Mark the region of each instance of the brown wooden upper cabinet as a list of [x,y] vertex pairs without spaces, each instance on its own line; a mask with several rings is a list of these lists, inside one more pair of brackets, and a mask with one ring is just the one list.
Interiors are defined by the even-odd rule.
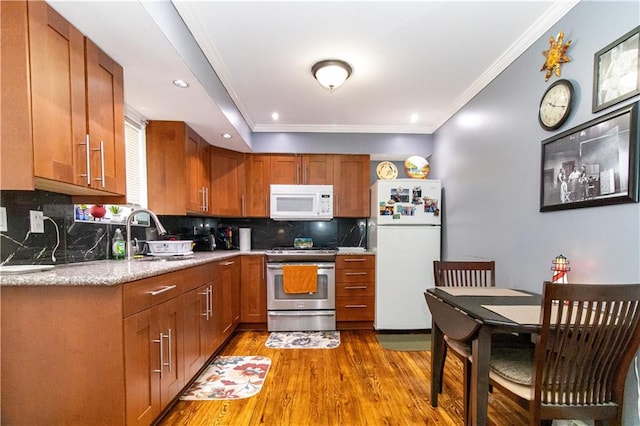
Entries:
[[217,216],[240,217],[245,216],[246,212],[245,169],[245,155],[242,153],[217,147],[211,147],[211,182],[210,213]]
[[247,156],[246,166],[246,206],[245,217],[269,217],[270,213],[269,206],[270,186],[271,156],[267,154],[251,154]]
[[75,195],[126,195],[125,167],[123,69],[45,2],[6,2],[2,8],[2,79],[11,83],[2,85],[2,122],[9,127],[2,132],[3,163],[2,189],[40,189]]
[[184,215],[188,213],[209,214],[209,205],[211,160],[210,145],[185,123],[180,121],[151,121],[146,128],[147,146],[147,183],[149,206],[156,214],[173,215]]
[[271,184],[324,184],[329,185],[333,184],[334,179],[333,172],[333,155],[329,154],[306,154],[302,155],[271,155]]
[[370,159],[369,155],[334,155],[334,217],[369,217],[370,207],[369,185],[370,175],[369,169]]
[[[270,217],[270,184],[297,184],[334,185],[334,216],[339,217],[369,217],[369,155],[309,154],[302,155],[248,154],[242,158],[240,153],[217,148],[212,149],[212,171],[213,181],[212,214],[216,215],[236,217]],[[242,161],[244,157],[244,167],[235,167]]]

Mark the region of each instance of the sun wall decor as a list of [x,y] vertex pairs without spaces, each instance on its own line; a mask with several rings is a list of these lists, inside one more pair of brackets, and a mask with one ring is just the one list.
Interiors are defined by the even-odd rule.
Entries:
[[550,49],[543,51],[543,55],[547,58],[540,71],[546,70],[545,81],[547,81],[555,71],[557,78],[561,76],[561,63],[571,62],[566,53],[571,43],[571,40],[566,43],[563,43],[564,35],[564,31],[560,31],[557,40],[552,36],[550,38]]

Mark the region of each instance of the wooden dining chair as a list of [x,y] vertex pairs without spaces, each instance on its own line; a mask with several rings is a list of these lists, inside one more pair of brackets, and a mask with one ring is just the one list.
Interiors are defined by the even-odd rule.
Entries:
[[605,285],[573,284],[558,284],[544,282],[542,307],[542,324],[533,352],[513,350],[491,351],[490,383],[529,411],[529,425],[540,425],[542,420],[551,425],[551,419],[594,420],[596,425],[602,424],[605,419],[616,425],[621,425],[625,381],[630,365],[640,345],[640,284],[609,284]]
[[[495,287],[495,261],[433,261],[434,282],[436,287]],[[471,372],[471,366],[470,362],[471,348],[467,343],[454,340],[445,336],[444,352],[441,364],[435,368],[440,368],[440,376],[443,377],[445,361],[448,350],[447,348],[451,348],[451,352],[463,363],[463,388],[465,392],[463,396],[465,409],[466,424],[468,424],[468,401],[469,395],[467,391]],[[441,381],[439,393],[442,393],[442,383],[445,381]]]

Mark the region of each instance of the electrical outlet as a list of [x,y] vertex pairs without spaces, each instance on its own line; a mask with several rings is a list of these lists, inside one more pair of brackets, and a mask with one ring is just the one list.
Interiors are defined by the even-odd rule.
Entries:
[[6,207],[0,207],[0,232],[8,232],[7,218]]
[[31,210],[30,213],[30,233],[44,233],[44,223],[43,212],[39,211],[35,211]]

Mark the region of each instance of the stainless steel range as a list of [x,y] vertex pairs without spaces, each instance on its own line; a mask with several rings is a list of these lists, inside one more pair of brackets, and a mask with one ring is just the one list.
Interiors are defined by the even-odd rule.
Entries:
[[[267,285],[268,331],[320,331],[336,329],[335,310],[335,262],[336,250],[317,248],[302,249],[293,247],[267,250]],[[285,269],[289,266],[314,266],[310,271],[315,271],[316,276],[315,291],[300,293],[293,293],[285,291]],[[288,275],[287,280],[295,279],[295,275]]]

